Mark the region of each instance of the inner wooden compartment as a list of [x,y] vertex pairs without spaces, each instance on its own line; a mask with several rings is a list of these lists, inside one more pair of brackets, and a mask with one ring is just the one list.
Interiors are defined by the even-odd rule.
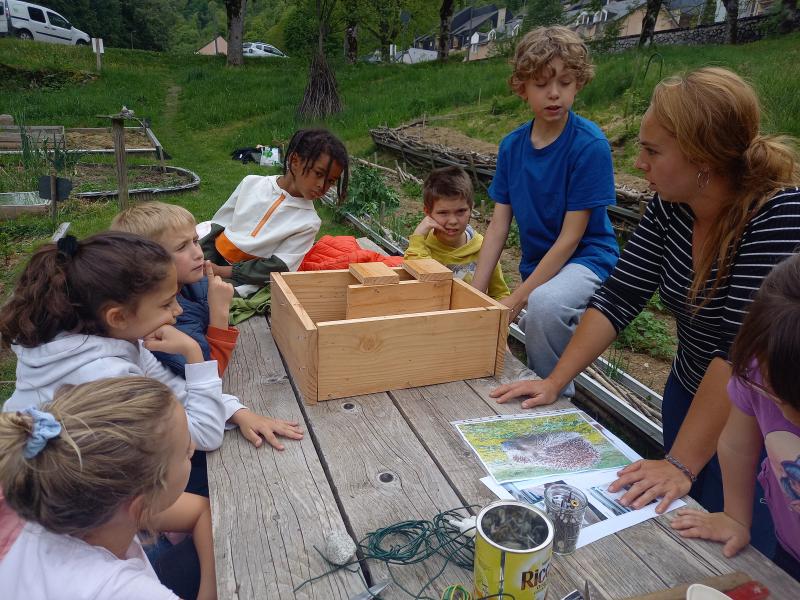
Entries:
[[489,308],[496,305],[490,299],[459,279],[440,281],[418,281],[401,267],[390,269],[398,274],[400,283],[381,286],[362,285],[350,272],[340,270],[281,273],[282,277],[308,316],[314,324],[351,319],[444,311],[472,308]]

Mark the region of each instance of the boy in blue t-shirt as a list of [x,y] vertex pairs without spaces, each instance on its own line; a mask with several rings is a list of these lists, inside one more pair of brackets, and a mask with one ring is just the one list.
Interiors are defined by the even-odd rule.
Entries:
[[[591,79],[594,73],[586,46],[578,35],[562,26],[538,28],[528,33],[517,45],[510,82],[513,91],[528,103],[534,115],[533,120],[522,125],[505,137],[500,144],[495,175],[488,193],[496,203],[491,223],[487,230],[472,286],[484,291],[506,241],[512,219],[516,219],[519,229],[522,253],[520,271],[523,281],[503,303],[510,308],[512,320],[527,303],[527,314],[523,322],[529,367],[542,377],[546,377],[556,365],[592,295],[615,266],[620,252],[605,208],[615,203],[614,175],[609,143],[596,124],[570,111],[576,95]],[[562,393],[572,395],[575,388],[571,383]]]

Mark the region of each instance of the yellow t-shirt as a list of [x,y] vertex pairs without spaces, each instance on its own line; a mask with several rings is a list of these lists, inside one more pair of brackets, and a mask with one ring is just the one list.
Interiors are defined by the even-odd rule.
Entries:
[[[404,255],[405,259],[433,258],[453,271],[455,277],[463,280],[467,283],[471,282],[476,269],[479,255],[483,240],[483,235],[473,231],[473,236],[463,245],[457,248],[446,245],[440,242],[432,230],[426,237],[419,235],[411,235],[409,239],[409,245]],[[511,294],[503,278],[499,261],[492,274],[488,289],[488,295],[494,299],[499,300]]]

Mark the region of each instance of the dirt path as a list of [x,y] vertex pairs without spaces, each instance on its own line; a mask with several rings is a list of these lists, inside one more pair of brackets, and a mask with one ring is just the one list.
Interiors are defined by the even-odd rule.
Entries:
[[182,90],[181,86],[174,84],[168,88],[166,97],[165,98],[164,119],[167,124],[172,123],[177,115],[179,97]]

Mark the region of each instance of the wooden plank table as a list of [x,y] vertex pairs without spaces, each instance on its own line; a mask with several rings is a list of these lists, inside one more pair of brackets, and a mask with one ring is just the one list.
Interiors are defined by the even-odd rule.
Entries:
[[[487,392],[499,383],[494,379],[481,379],[407,389],[305,405],[286,370],[265,318],[253,318],[240,326],[241,335],[225,379],[225,389],[260,414],[301,421],[307,434],[301,442],[287,441],[281,453],[266,446],[256,449],[235,431],[226,432],[223,448],[208,455],[219,599],[349,599],[372,583],[388,577],[386,565],[375,560],[361,561],[358,566],[323,577],[294,591],[302,582],[329,570],[319,553],[327,531],[346,531],[357,541],[372,531],[407,519],[429,519],[441,511],[465,505],[485,505],[496,499],[478,480],[486,473],[450,423],[454,420],[520,412],[518,404],[497,405]],[[770,587],[772,598],[800,599],[800,586],[751,547],[732,560],[722,557],[720,544],[680,538],[669,526],[671,515],[665,515],[589,544],[567,557],[555,556],[548,576],[550,600],[582,587],[587,577],[608,600],[653,592],[713,575],[742,571]],[[400,587],[417,592],[444,567],[441,559],[435,558],[413,566],[390,567],[395,583],[380,595],[388,599],[410,598]],[[460,582],[471,589],[472,573],[450,564],[424,594],[437,599],[447,585]],[[535,375],[508,354],[503,382]],[[549,409],[569,406],[563,399]]]

